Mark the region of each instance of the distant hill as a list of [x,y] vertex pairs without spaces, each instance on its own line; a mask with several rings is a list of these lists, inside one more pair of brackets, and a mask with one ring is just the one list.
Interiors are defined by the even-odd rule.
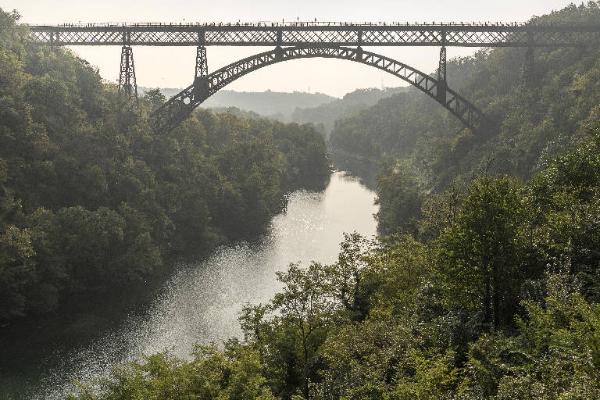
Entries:
[[241,92],[226,90],[222,90],[215,94],[204,103],[202,107],[211,108],[223,108],[234,107],[244,110],[254,112],[258,114],[284,120],[289,120],[296,108],[307,108],[319,106],[337,99],[337,98],[321,93],[291,92],[275,92],[271,91],[259,92]]
[[[220,109],[234,107],[244,111],[248,111],[256,113],[260,115],[275,118],[284,121],[289,121],[292,115],[297,108],[312,108],[339,99],[322,93],[290,92],[276,92],[268,90],[264,92],[241,92],[229,90],[221,90],[201,105],[205,108]],[[182,89],[170,88],[161,88],[161,92],[168,98],[178,93]],[[139,87],[140,93],[146,92],[150,88]]]
[[312,123],[321,127],[326,137],[328,137],[334,126],[336,120],[349,116],[357,112],[375,105],[381,100],[392,96],[399,93],[403,93],[407,91],[408,87],[398,87],[394,88],[376,89],[377,88],[359,89],[347,94],[341,99],[336,99],[330,102],[314,107],[299,108],[295,110],[291,117],[292,122],[305,123]]
[[[401,93],[407,93],[409,87],[398,87],[381,89],[373,88],[358,89],[345,95],[342,99],[319,93],[293,92],[276,92],[268,90],[264,92],[241,92],[229,90],[221,90],[202,104],[202,108],[224,111],[252,118],[267,117],[284,122],[310,123],[318,127],[322,134],[327,138],[332,130],[337,120],[349,117],[361,111],[376,105],[379,101]],[[177,88],[160,88],[161,91],[168,99],[182,90]],[[140,95],[151,89],[146,87],[138,87]]]

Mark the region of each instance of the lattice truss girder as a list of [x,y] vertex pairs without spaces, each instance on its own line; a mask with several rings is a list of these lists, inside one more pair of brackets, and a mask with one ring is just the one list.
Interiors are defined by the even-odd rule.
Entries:
[[[76,27],[31,26],[31,37],[34,42],[45,44],[64,45],[122,45],[126,36],[129,45],[198,45],[198,38],[203,36],[205,45],[224,45],[307,46],[320,44],[346,46],[372,45],[415,46],[441,46],[444,33],[446,37],[446,46],[481,46],[485,47],[508,46],[573,46],[584,45],[591,41],[600,39],[600,24],[596,27],[532,27],[524,26],[516,27],[507,25],[483,26],[468,25],[463,27],[455,25],[439,26],[382,26],[378,27],[357,25],[298,28],[291,26],[277,28],[260,26],[243,27],[235,26],[207,27],[190,25],[150,26]],[[528,42],[528,34],[532,34],[533,42]]]
[[452,90],[444,86],[445,91],[444,96],[440,97],[438,91],[440,87],[438,80],[409,66],[387,57],[355,48],[337,47],[290,47],[277,49],[240,60],[218,70],[208,75],[208,89],[204,91],[198,91],[193,84],[175,96],[156,112],[154,116],[158,130],[170,130],[186,118],[192,111],[196,107],[213,94],[235,80],[253,71],[275,63],[293,59],[317,57],[344,59],[366,64],[387,72],[400,78],[414,86],[439,102],[467,126],[473,129],[481,127],[484,122],[484,116],[475,106]]

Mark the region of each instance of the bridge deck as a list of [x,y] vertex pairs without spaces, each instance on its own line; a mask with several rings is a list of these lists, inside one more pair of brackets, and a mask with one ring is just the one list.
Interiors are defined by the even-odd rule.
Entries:
[[303,23],[281,24],[274,23],[202,24],[153,24],[94,24],[50,26],[34,25],[30,26],[32,40],[36,43],[61,46],[66,45],[131,45],[154,46],[317,46],[448,46],[473,47],[546,47],[581,46],[592,41],[600,41],[600,25],[586,26],[514,24],[375,24]]

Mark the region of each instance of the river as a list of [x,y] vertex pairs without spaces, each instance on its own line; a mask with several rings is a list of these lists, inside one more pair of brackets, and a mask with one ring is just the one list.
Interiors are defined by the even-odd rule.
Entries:
[[243,304],[267,302],[280,287],[274,273],[284,269],[291,263],[301,262],[304,266],[313,261],[328,263],[335,262],[344,232],[358,232],[368,237],[374,236],[376,232],[374,193],[362,185],[357,179],[336,171],[325,191],[316,193],[300,191],[291,194],[285,211],[273,219],[268,234],[255,245],[242,243],[218,249],[212,256],[196,265],[180,266],[177,272],[157,291],[153,300],[140,310],[134,310],[108,327],[104,327],[82,343],[44,343],[44,337],[40,337],[44,351],[36,351],[36,355],[20,363],[15,360],[16,369],[3,370],[0,379],[0,398],[29,399],[63,399],[75,380],[86,381],[106,375],[113,366],[146,354],[167,351],[181,357],[188,357],[195,343],[217,343],[240,334],[237,318]]

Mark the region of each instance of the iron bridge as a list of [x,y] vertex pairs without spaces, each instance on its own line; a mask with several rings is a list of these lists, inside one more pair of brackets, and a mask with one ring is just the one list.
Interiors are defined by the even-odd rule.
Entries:
[[[117,45],[122,46],[119,82],[119,91],[133,99],[138,98],[132,46],[197,46],[196,66],[193,83],[169,100],[152,115],[156,129],[167,132],[175,127],[206,99],[228,84],[253,71],[280,62],[296,59],[317,57],[343,59],[368,65],[387,72],[411,84],[438,102],[470,129],[480,131],[487,127],[487,119],[477,107],[448,87],[446,76],[446,47],[520,47],[526,49],[523,71],[525,80],[530,79],[534,66],[534,48],[584,47],[591,42],[600,42],[600,24],[587,26],[494,23],[476,24],[453,23],[445,24],[380,24],[317,23],[298,22],[289,24],[281,23],[129,24],[65,24],[56,26],[40,25],[30,26],[30,39],[34,44],[54,46],[94,46]],[[436,74],[430,75],[388,57],[364,50],[368,46],[432,46],[440,48],[439,67]],[[274,49],[235,62],[209,74],[206,53],[207,46],[270,46]]]

